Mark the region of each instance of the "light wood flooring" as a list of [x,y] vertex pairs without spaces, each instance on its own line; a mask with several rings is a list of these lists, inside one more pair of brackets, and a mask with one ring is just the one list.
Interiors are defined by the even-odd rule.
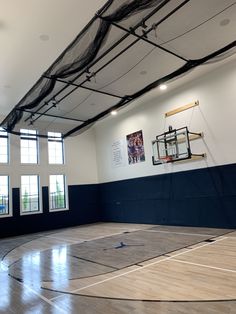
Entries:
[[48,232],[10,238],[0,240],[0,313],[33,314],[63,313],[70,314],[80,313],[85,314],[158,314],[236,314],[236,231],[222,229],[111,223],[99,223],[91,225],[81,226]]

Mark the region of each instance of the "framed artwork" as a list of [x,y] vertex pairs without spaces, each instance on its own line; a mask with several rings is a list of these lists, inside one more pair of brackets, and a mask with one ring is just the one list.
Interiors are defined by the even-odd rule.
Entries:
[[138,131],[133,133],[126,136],[127,145],[128,157],[128,162],[130,165],[145,161],[145,157],[144,146],[142,130],[140,130]]

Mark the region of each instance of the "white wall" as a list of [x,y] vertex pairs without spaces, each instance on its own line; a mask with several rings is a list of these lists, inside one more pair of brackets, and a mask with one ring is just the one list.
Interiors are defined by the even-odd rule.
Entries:
[[70,137],[65,140],[66,148],[66,160],[67,170],[68,184],[87,184],[98,183],[96,151],[94,129],[91,129],[75,137]]
[[[118,115],[102,121],[95,126],[98,170],[98,176],[99,182],[105,182],[152,175],[175,171],[179,171],[217,165],[232,163],[236,163],[236,147],[235,143],[236,127],[236,98],[235,94],[236,86],[236,61],[230,61],[205,75],[198,78],[193,81],[171,91],[166,91],[160,96],[155,96],[158,91],[153,91],[147,95],[141,98],[131,105],[132,109],[128,110],[120,111]],[[152,165],[152,152],[151,141],[155,139],[156,135],[167,131],[169,124],[176,128],[188,126],[190,131],[200,132],[204,132],[204,138],[191,142],[192,153],[200,153],[204,152],[208,155],[206,159],[199,161],[191,161],[155,166]],[[113,142],[120,139],[125,139],[126,135],[139,130],[143,130],[146,161],[138,164],[128,165],[127,159],[125,166],[116,168],[112,167],[111,156],[111,147]],[[198,99],[201,105],[167,118],[164,117],[164,113],[168,111],[189,103]]]
[[20,137],[15,135],[10,134],[10,162],[8,165],[0,164],[0,174],[3,175],[5,174],[10,176],[10,183],[11,187],[20,187],[20,175],[37,174],[40,176],[40,186],[48,186],[49,182],[49,174],[65,174],[66,176],[68,185],[81,184],[90,184],[98,182],[97,175],[96,152],[95,150],[94,133],[92,129],[79,136],[65,139],[65,165],[48,165],[48,158],[47,139],[39,139],[39,144],[40,149],[39,151],[39,165],[22,165],[20,162]]

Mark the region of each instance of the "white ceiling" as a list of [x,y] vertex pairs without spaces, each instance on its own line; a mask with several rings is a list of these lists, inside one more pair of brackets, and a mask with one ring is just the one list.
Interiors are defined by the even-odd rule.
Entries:
[[[0,0],[0,40],[1,46],[0,69],[0,108],[2,116],[8,114],[10,111],[35,83],[41,75],[55,60],[60,54],[70,43],[90,20],[98,9],[103,6],[106,0],[4,0]],[[39,38],[43,35],[44,40],[45,35],[50,38],[46,41]]]
[[[1,42],[0,75],[0,113],[3,117],[8,114],[62,52],[67,47],[94,15],[107,2],[104,0],[0,0],[0,38]],[[153,30],[148,37],[152,41],[188,59],[200,58],[209,54],[235,40],[236,18],[236,0],[192,0],[172,17],[159,26],[157,35]],[[133,94],[143,87],[181,67],[185,62],[144,42],[139,42],[111,63],[93,79],[85,84],[86,87],[122,96]],[[52,108],[47,114],[79,119],[86,121],[116,104],[117,98],[103,95],[86,90],[79,89],[63,100],[57,108]],[[33,125],[38,129],[44,131],[50,127],[53,131],[66,132],[81,124],[81,122],[57,119],[45,115]],[[94,72],[136,38],[129,37],[89,70]],[[173,0],[146,23],[150,26],[168,13],[184,0]],[[125,32],[112,28],[109,37],[99,52],[100,54]],[[54,91],[60,90],[65,84],[57,82]],[[78,85],[86,76],[86,72],[82,77],[75,81]],[[125,28],[128,19],[126,19],[120,24]],[[204,71],[211,70],[212,66],[204,66]],[[59,98],[65,96],[63,91]],[[120,4],[122,0],[114,0]],[[72,85],[67,91],[73,90]],[[49,95],[43,102],[53,95]],[[191,73],[190,78],[194,77]]]

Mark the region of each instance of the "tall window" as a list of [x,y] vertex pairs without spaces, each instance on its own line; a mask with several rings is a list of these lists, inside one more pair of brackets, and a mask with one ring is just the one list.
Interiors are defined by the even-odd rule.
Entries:
[[22,129],[20,130],[21,134],[21,163],[25,163],[36,164],[38,163],[38,150],[37,131],[35,130]]
[[0,176],[0,216],[3,215],[8,215],[9,213],[9,177],[7,176]]
[[50,175],[50,183],[49,181],[50,187],[49,185],[50,193],[49,201],[50,203],[50,208],[51,210],[60,209],[66,208],[66,204],[65,185],[65,176],[63,175]]
[[2,128],[0,128],[0,163],[8,163],[8,158],[9,160],[8,154],[9,156],[8,141],[8,133]]
[[48,148],[49,164],[63,164],[64,162],[64,161],[63,154],[64,156],[63,149],[63,142],[62,135],[61,133],[49,132],[48,133]]
[[34,212],[38,212],[40,211],[39,202],[39,177],[36,175],[25,175],[21,176],[21,212],[23,213]]

